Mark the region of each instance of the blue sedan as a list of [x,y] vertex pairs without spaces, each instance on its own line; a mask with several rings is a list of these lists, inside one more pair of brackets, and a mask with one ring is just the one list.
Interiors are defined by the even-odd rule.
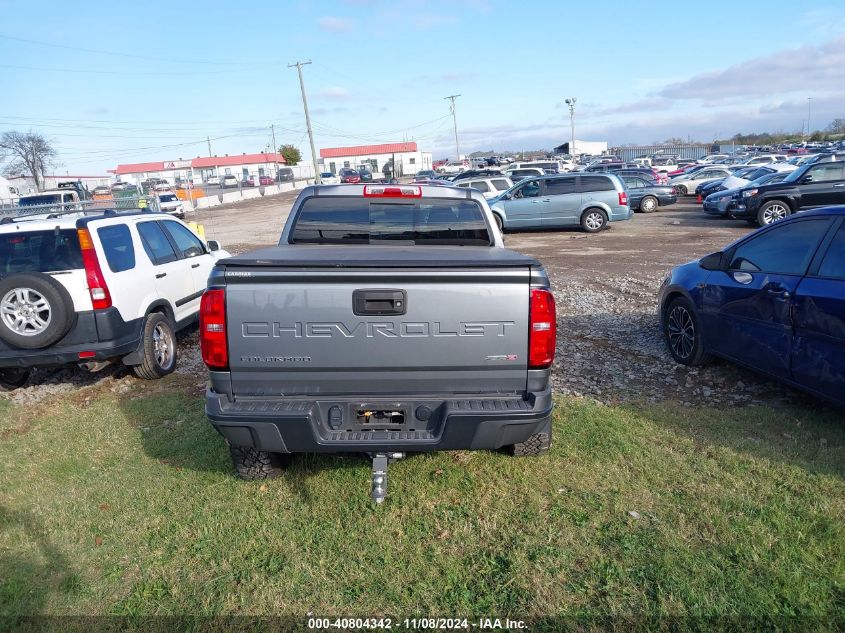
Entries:
[[675,268],[662,285],[659,298],[662,334],[669,351],[677,362],[687,365],[700,365],[717,356],[758,371],[792,386],[826,398],[845,407],[845,205],[802,212],[754,232],[721,251]]

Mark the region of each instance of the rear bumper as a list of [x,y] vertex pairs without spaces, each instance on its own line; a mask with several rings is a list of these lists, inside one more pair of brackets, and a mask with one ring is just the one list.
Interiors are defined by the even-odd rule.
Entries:
[[622,207],[611,207],[611,211],[608,220],[611,222],[628,220],[632,218],[634,214],[633,207],[628,205]]
[[[406,423],[399,430],[369,430],[351,422],[329,425],[329,408],[338,407],[346,416],[363,402],[347,400],[329,401],[248,398],[230,402],[227,397],[208,390],[206,402],[206,413],[213,427],[233,445],[253,447],[270,452],[297,453],[375,452],[390,451],[421,452],[452,450],[492,450],[524,441],[533,434],[542,430],[550,420],[553,404],[551,390],[531,394],[527,397],[481,397],[465,399],[443,399],[419,397],[404,401],[400,398],[396,404],[407,412]],[[428,420],[420,420],[417,414],[424,406],[432,413]],[[390,398],[380,399],[368,398],[366,402],[391,402]]]
[[[0,367],[24,368],[62,365],[119,358],[136,351],[140,341],[143,319],[124,321],[117,310],[113,307],[105,310],[89,311],[77,313],[75,322],[67,334],[56,344],[40,349],[31,349],[10,348],[0,341]],[[79,357],[80,352],[94,352],[83,358]]]

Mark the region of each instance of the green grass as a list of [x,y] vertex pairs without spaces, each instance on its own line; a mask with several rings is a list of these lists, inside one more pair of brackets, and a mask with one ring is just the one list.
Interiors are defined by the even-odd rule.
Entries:
[[415,456],[390,466],[390,500],[379,508],[369,502],[369,462],[352,457],[298,457],[285,478],[263,484],[234,479],[224,444],[204,419],[201,398],[182,395],[167,381],[133,399],[102,393],[88,404],[67,399],[28,409],[0,402],[0,615],[294,614],[511,616],[573,622],[636,621],[646,628],[669,617],[699,624],[709,618],[738,617],[800,628],[809,621],[826,622],[845,613],[845,428],[838,412],[756,408],[701,410],[664,407],[608,407],[572,399],[557,402],[552,455],[537,459],[517,459],[484,451]]

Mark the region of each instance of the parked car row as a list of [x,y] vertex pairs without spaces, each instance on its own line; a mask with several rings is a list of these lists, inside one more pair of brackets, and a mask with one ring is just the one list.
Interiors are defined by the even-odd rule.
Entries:
[[831,205],[845,204],[845,161],[839,160],[830,161],[818,160],[790,170],[765,168],[758,169],[746,175],[746,179],[740,179],[737,186],[714,191],[702,199],[704,213],[735,219],[742,219],[759,226],[769,225],[801,211]]

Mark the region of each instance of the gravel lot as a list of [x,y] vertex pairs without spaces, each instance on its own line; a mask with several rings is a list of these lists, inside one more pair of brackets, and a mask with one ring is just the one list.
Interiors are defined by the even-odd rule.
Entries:
[[[683,203],[649,214],[637,214],[632,221],[617,224],[601,234],[587,235],[577,230],[507,233],[505,246],[540,259],[549,271],[557,300],[558,320],[558,350],[554,378],[558,393],[590,397],[606,403],[633,401],[673,401],[688,407],[704,403],[724,406],[764,402],[772,404],[800,401],[806,406],[820,407],[819,402],[740,368],[721,362],[702,368],[689,369],[675,364],[665,350],[658,328],[655,299],[659,285],[670,267],[710,253],[750,231],[746,224],[706,217],[694,203]],[[298,191],[269,198],[260,198],[194,213],[188,219],[204,224],[207,238],[218,239],[232,254],[275,243]],[[92,375],[74,368],[36,372],[30,386],[2,396],[17,402],[30,402],[95,384],[111,390],[126,389],[136,378],[124,367],[113,367]],[[177,372],[204,380],[205,374],[199,355],[195,329],[183,335]]]

